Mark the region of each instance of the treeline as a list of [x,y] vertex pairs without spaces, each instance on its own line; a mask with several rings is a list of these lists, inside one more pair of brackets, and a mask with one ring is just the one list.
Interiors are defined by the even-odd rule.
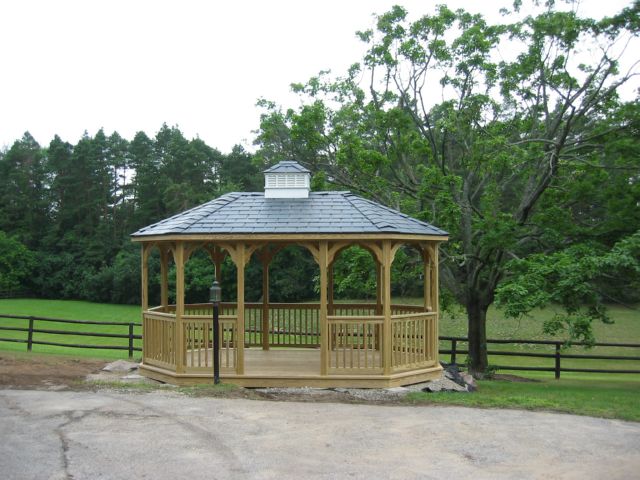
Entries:
[[74,145],[56,136],[47,147],[41,147],[28,132],[7,150],[0,153],[0,225],[2,249],[1,290],[27,290],[38,296],[48,298],[71,298],[120,303],[137,303],[139,299],[139,247],[130,243],[129,234],[141,227],[162,219],[234,189],[253,190],[259,187],[258,169],[251,164],[251,156],[239,146],[226,156],[197,138],[188,141],[178,128],[163,125],[154,138],[140,132],[130,141],[115,133],[108,136],[101,130],[91,137],[87,133]]
[[[115,133],[108,136],[100,129],[93,137],[86,134],[74,146],[56,136],[47,147],[41,147],[28,132],[0,156],[0,290],[8,294],[25,291],[42,298],[84,299],[88,301],[137,304],[140,300],[140,247],[131,242],[129,235],[138,229],[231,191],[263,191],[262,165],[240,146],[235,146],[229,154],[223,154],[200,139],[187,140],[178,128],[163,125],[154,138],[140,132],[130,141]],[[313,279],[317,276],[317,267],[308,253],[302,249],[288,248],[276,257],[271,271],[272,299],[276,301],[306,300],[317,296]],[[373,263],[368,255],[354,250],[336,269],[336,293],[363,298],[375,292]],[[206,301],[213,274],[212,264],[204,254],[196,252],[186,266],[186,292],[189,301]],[[252,261],[247,270],[247,299],[258,300],[261,293],[261,265]],[[231,300],[235,294],[235,268],[228,261],[223,267],[225,296]],[[151,257],[151,301],[158,300],[159,259]],[[400,281],[399,293],[420,293],[411,279]],[[355,261],[362,271],[355,277],[350,268]],[[406,268],[407,262],[402,260],[399,268]]]

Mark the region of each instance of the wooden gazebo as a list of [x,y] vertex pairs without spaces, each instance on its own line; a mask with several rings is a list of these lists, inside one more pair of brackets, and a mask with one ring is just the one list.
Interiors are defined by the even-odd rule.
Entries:
[[[384,387],[405,385],[439,377],[441,370],[438,360],[438,244],[447,240],[446,232],[396,211],[347,192],[310,192],[309,171],[289,160],[265,170],[265,193],[230,193],[133,233],[133,240],[142,244],[143,375],[179,385],[212,382],[212,304],[186,304],[184,282],[185,264],[194,251],[202,249],[209,253],[219,281],[222,261],[228,255],[237,268],[237,302],[221,304],[221,372],[223,381],[245,386]],[[279,304],[269,302],[269,263],[279,250],[293,244],[307,248],[319,266],[319,303]],[[333,303],[333,266],[341,251],[355,245],[368,250],[375,260],[377,277],[377,299],[375,303]],[[420,251],[424,266],[424,305],[396,305],[391,301],[391,268],[396,252],[405,244]],[[253,254],[263,265],[263,294],[261,303],[245,303],[245,267]],[[161,266],[161,305],[150,307],[148,300],[148,258],[153,249],[158,249]],[[175,262],[175,304],[169,304],[169,261]]]

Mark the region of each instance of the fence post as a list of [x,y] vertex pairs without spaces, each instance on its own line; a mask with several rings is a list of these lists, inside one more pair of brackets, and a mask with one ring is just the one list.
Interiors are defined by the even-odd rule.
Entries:
[[129,323],[129,346],[128,344],[129,358],[133,358],[134,338],[134,325],[133,323]]
[[32,350],[33,335],[34,321],[34,317],[30,316],[29,319],[28,335],[27,342],[27,349],[30,353]]
[[561,350],[561,343],[556,341],[555,346],[555,380],[560,379],[561,357],[560,348]]
[[451,345],[451,359],[450,363],[452,364],[456,364],[456,356],[457,340],[455,339],[453,339]]

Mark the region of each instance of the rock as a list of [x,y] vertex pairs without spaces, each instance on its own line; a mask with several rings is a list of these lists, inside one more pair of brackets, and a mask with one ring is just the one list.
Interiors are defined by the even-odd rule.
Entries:
[[464,381],[466,385],[467,391],[468,391],[472,392],[477,390],[477,384],[473,376],[463,371],[460,375],[461,377]]
[[444,391],[459,392],[467,392],[466,386],[462,386],[447,377],[444,377],[439,380],[431,381],[426,387],[421,390],[424,392],[440,392]]
[[401,394],[408,393],[410,390],[404,387],[391,387],[384,389],[388,392],[392,393]]
[[106,365],[102,370],[109,372],[130,372],[138,368],[138,364],[133,362],[129,362],[124,360],[117,360]]
[[454,382],[461,386],[466,387],[466,383],[462,377],[461,373],[456,364],[451,364],[444,369],[444,376]]

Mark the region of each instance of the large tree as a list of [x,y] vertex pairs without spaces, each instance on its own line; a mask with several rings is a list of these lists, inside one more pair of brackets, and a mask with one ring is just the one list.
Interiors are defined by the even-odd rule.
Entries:
[[265,109],[257,142],[265,163],[282,156],[300,159],[315,170],[323,170],[330,180],[437,224],[451,233],[451,241],[443,248],[442,283],[467,310],[471,372],[480,376],[487,370],[486,315],[510,260],[547,249],[552,223],[540,208],[552,190],[565,188],[577,166],[584,168],[584,159],[593,159],[594,145],[610,132],[629,129],[628,121],[609,122],[622,107],[617,90],[635,76],[635,65],[625,66],[625,44],[638,35],[638,2],[611,18],[599,20],[581,18],[572,2],[566,10],[557,9],[551,1],[535,15],[523,16],[511,11],[502,24],[491,25],[481,16],[440,6],[435,13],[410,22],[406,10],[398,6],[377,18],[376,29],[358,33],[369,49],[362,61],[353,65],[345,77],[330,80],[325,74],[293,87],[306,99],[302,107],[283,111],[272,102],[260,101]]
[[0,157],[0,224],[0,229],[18,237],[20,241],[30,248],[35,248],[40,245],[48,220],[48,203],[43,149],[27,131],[20,140],[16,141],[8,151]]

